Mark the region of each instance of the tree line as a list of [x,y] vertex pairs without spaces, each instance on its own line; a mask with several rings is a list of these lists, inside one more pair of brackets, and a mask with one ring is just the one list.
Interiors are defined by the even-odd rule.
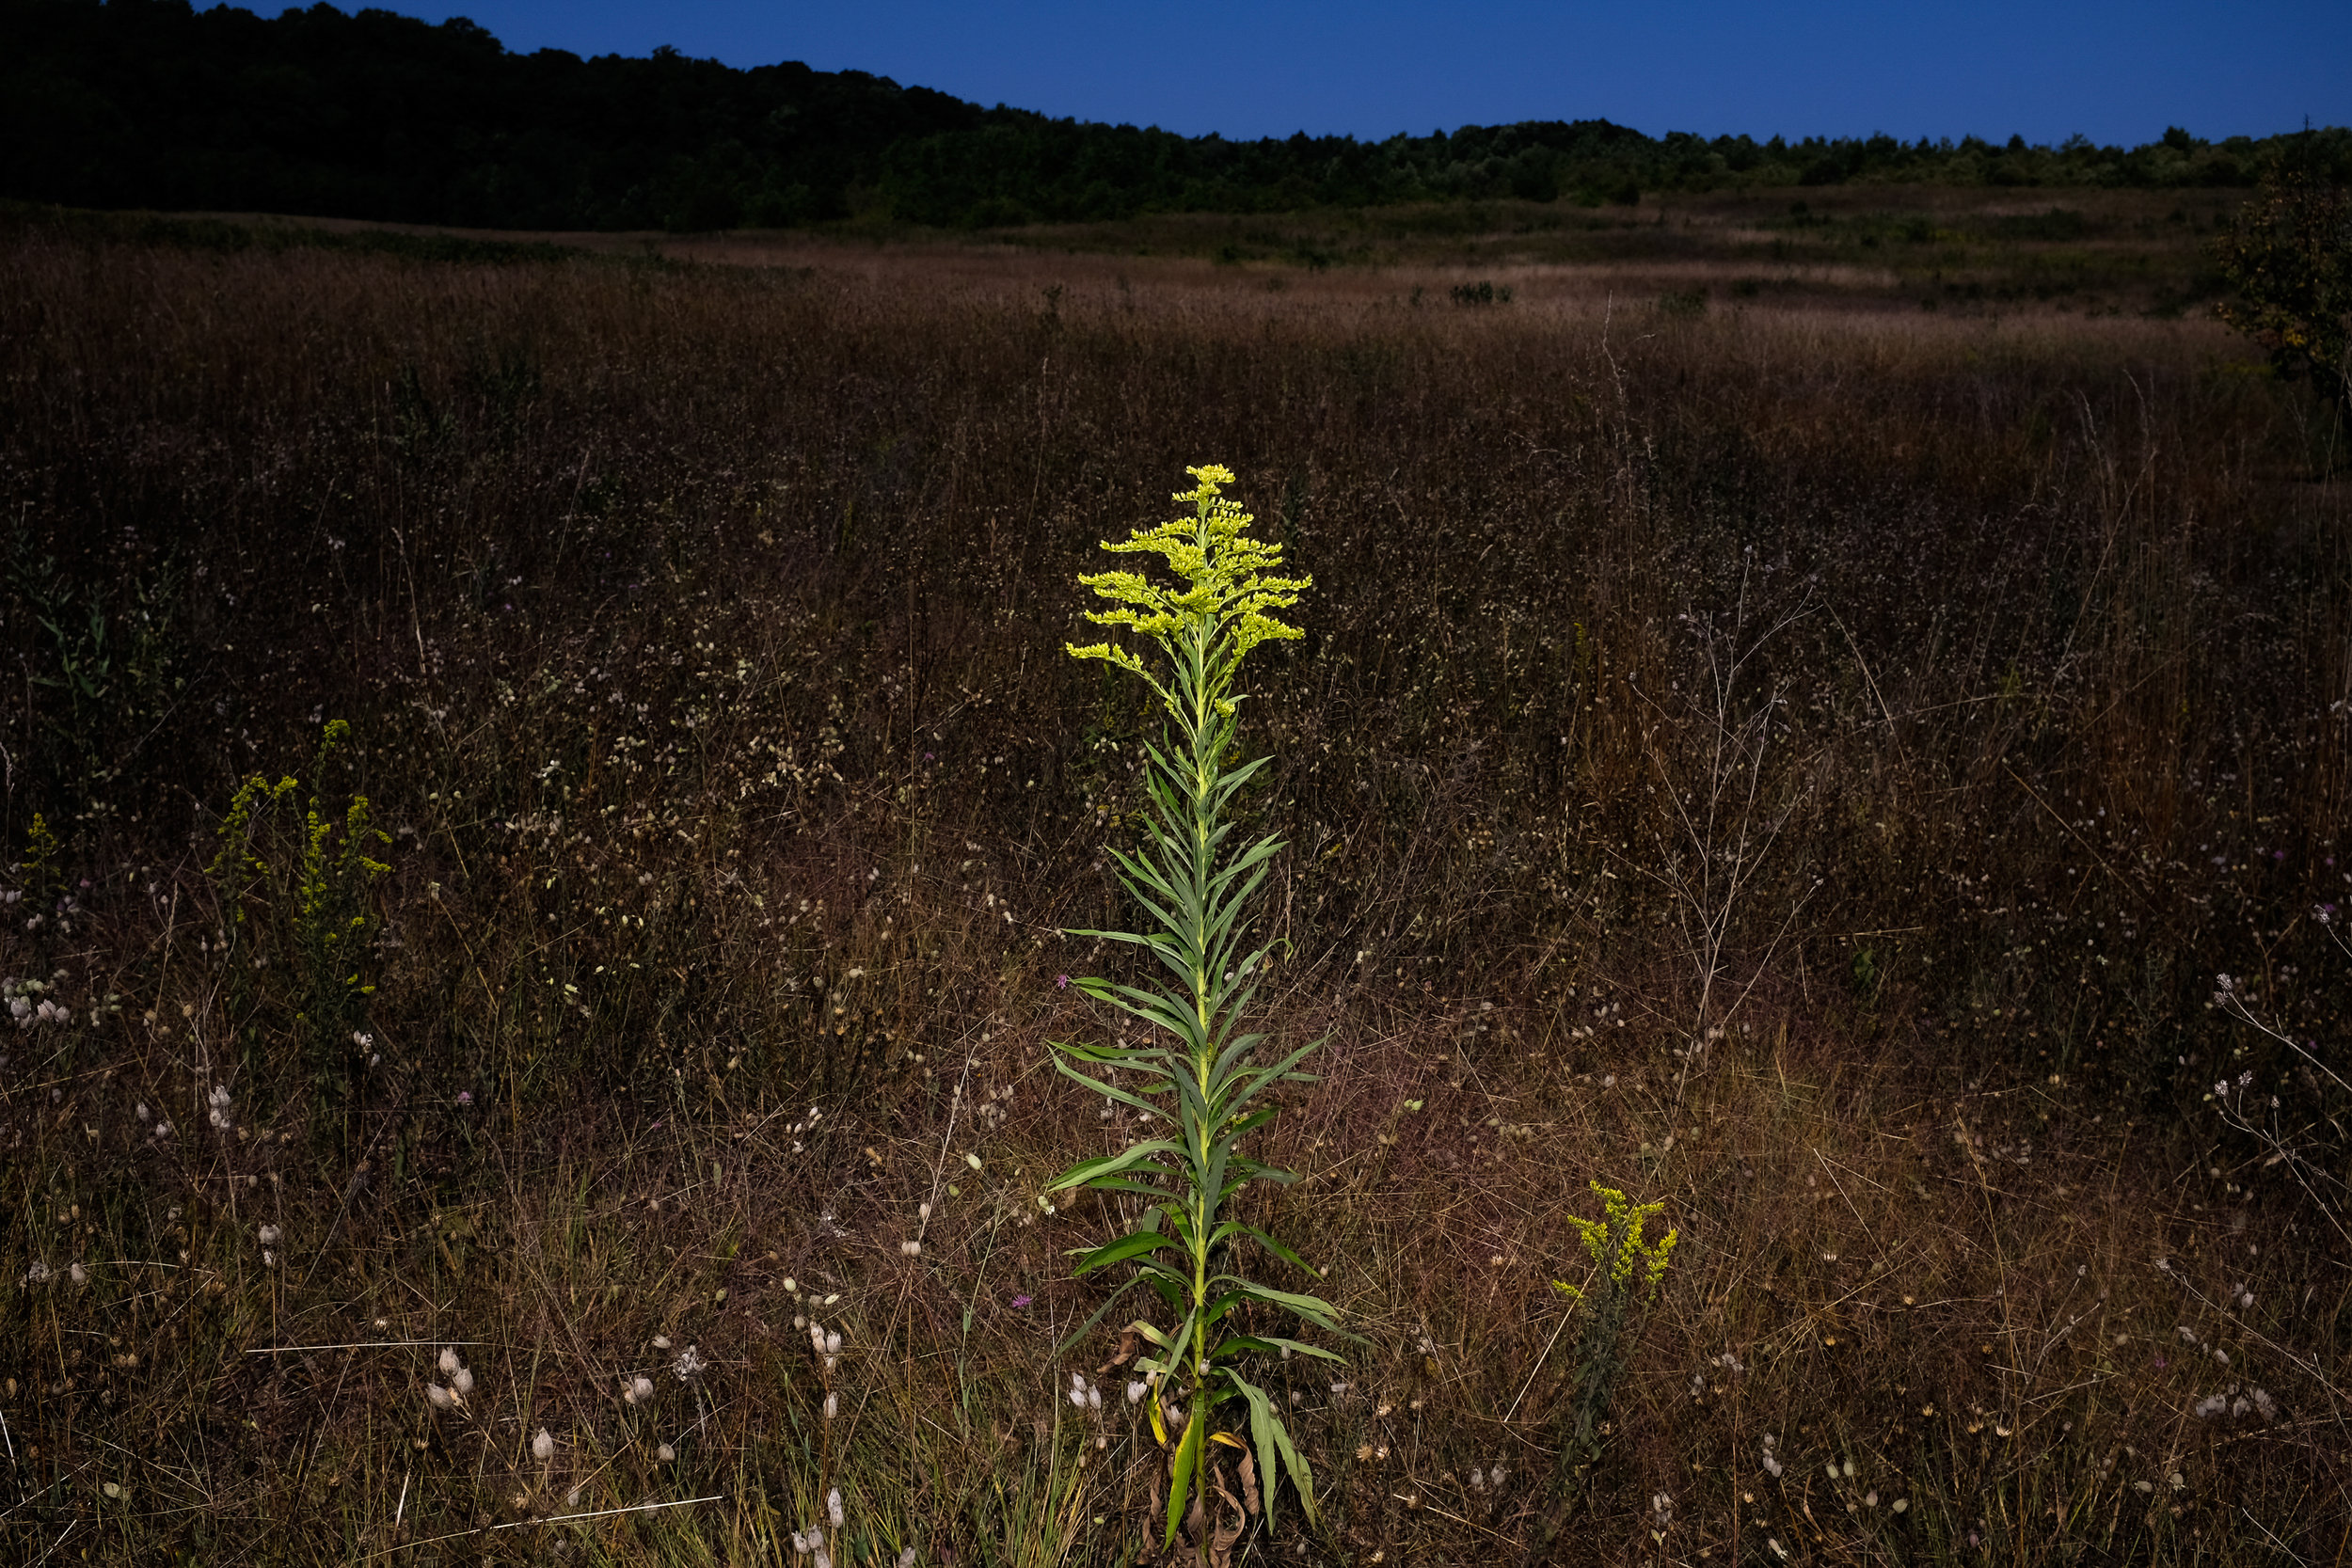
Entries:
[[[531,230],[782,227],[866,215],[948,228],[1120,217],[1150,211],[1263,212],[1509,198],[1596,205],[1637,200],[1642,192],[1876,182],[2000,186],[2250,186],[2281,138],[2201,139],[2176,128],[2143,147],[1922,139],[1651,135],[1604,120],[1533,121],[1369,139],[1311,135],[1245,140],[1089,122],[977,103],[862,71],[819,72],[795,61],[743,70],[659,48],[648,57],[512,52],[464,18],[435,24],[373,8],[347,14],[323,3],[268,19],[230,6],[198,11],[185,0],[0,0],[0,197],[84,207],[246,211]],[[2352,167],[2352,132],[2320,132],[2331,161]]]

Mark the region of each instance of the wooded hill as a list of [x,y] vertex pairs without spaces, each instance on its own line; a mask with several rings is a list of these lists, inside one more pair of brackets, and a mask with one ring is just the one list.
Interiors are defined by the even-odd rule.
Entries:
[[[435,24],[373,8],[347,15],[323,3],[269,20],[232,7],[198,11],[183,0],[0,0],[0,197],[84,207],[246,211],[531,230],[769,228],[866,215],[949,228],[1121,217],[1147,211],[1260,212],[1487,198],[1629,203],[1645,191],[1871,182],[2025,186],[2250,184],[2280,137],[2206,142],[2177,129],[2139,148],[1889,138],[1653,137],[1606,120],[1534,121],[1368,141],[1331,135],[1238,141],[990,108],[861,71],[819,72],[794,61],[743,71],[661,48],[646,58],[514,52],[464,18]],[[2352,166],[2352,132],[2320,132],[2331,161]]]

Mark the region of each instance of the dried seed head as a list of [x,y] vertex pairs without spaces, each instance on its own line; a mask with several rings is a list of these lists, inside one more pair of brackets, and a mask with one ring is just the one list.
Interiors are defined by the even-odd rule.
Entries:
[[543,1463],[549,1461],[553,1456],[555,1445],[549,1431],[543,1427],[534,1436],[532,1443],[532,1451],[534,1458]]
[[826,1500],[827,1515],[834,1529],[838,1530],[844,1526],[844,1511],[842,1496],[838,1488],[834,1488],[829,1491]]
[[445,1374],[453,1374],[459,1369],[460,1360],[454,1348],[443,1348],[438,1359],[439,1370]]
[[432,1406],[437,1410],[447,1411],[454,1405],[456,1399],[448,1388],[437,1384],[427,1384],[424,1389],[425,1396]]

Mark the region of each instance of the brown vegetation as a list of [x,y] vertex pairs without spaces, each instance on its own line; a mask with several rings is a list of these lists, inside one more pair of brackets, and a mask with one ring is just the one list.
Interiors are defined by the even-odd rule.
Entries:
[[[0,1043],[8,1555],[111,1560],[780,1561],[841,1489],[840,1562],[1127,1561],[1151,1487],[1150,1436],[1107,1380],[1099,1417],[1061,1397],[1110,1340],[1052,1350],[1097,1299],[1064,1254],[1110,1232],[1096,1197],[1049,1212],[1038,1188],[1116,1126],[1045,1068],[1044,1039],[1102,1027],[1056,979],[1116,961],[1060,929],[1119,923],[1102,848],[1126,841],[1151,717],[1131,689],[1065,657],[1098,540],[1161,517],[1187,463],[1216,460],[1313,588],[1305,640],[1259,653],[1246,736],[1275,756],[1248,810],[1290,841],[1268,902],[1289,957],[1266,1013],[1280,1037],[1332,1036],[1269,1148],[1310,1174],[1279,1218],[1367,1342],[1343,1375],[1280,1374],[1327,1520],[1246,1549],[1300,1563],[1465,1562],[1522,1552],[1560,1510],[1566,1302],[1589,1177],[1667,1204],[1683,1235],[1562,1561],[2335,1561],[2345,1539],[2346,1251],[2336,1192],[2303,1190],[2201,1097],[2244,1070],[2340,1178],[2344,1095],[2292,1051],[2206,1006],[2220,970],[2340,1071],[2347,964],[2312,912],[2352,892],[2352,534],[2307,403],[2212,323],[2008,306],[1924,311],[1903,287],[1706,293],[1629,266],[1402,254],[1364,266],[801,241],[740,268],[579,255],[496,263],[133,244],[24,218],[0,241],[0,506],[7,519],[8,912],[0,967],[54,1006]],[[296,792],[337,820],[357,793],[387,833],[357,1001],[305,966],[298,821],[256,818],[266,875],[224,895],[215,831],[240,777],[301,771],[330,718],[354,742]],[[449,1343],[478,1381],[462,1407],[427,1403]],[[1469,277],[1511,284],[1508,303],[1452,304]],[[313,1022],[347,1005],[366,1025],[347,1049]],[[713,1497],[657,1513],[533,1519]]]

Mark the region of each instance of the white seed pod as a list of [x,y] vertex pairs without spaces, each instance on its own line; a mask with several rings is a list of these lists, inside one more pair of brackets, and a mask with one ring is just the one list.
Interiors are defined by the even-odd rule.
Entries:
[[836,1393],[829,1391],[825,1397],[823,1407],[823,1416],[826,1420],[831,1421],[838,1416],[838,1397]]
[[553,1457],[555,1447],[554,1441],[549,1431],[544,1427],[534,1436],[532,1443],[532,1451],[534,1459],[546,1464]]
[[844,1508],[841,1493],[837,1487],[829,1491],[826,1500],[827,1515],[834,1529],[838,1530],[844,1526]]
[[452,1386],[456,1395],[462,1399],[472,1391],[474,1385],[474,1376],[470,1370],[460,1365],[452,1375]]
[[658,1460],[664,1463],[674,1462],[676,1456],[675,1449],[669,1444],[664,1443],[658,1446],[656,1452]]
[[639,1375],[633,1378],[624,1395],[625,1400],[632,1405],[651,1402],[655,1396],[655,1386],[649,1377]]
[[438,1357],[438,1368],[445,1374],[453,1374],[457,1371],[460,1366],[460,1359],[455,1349],[444,1347]]
[[455,1398],[448,1388],[437,1384],[427,1384],[424,1388],[425,1397],[435,1409],[444,1411],[451,1409],[456,1402]]

